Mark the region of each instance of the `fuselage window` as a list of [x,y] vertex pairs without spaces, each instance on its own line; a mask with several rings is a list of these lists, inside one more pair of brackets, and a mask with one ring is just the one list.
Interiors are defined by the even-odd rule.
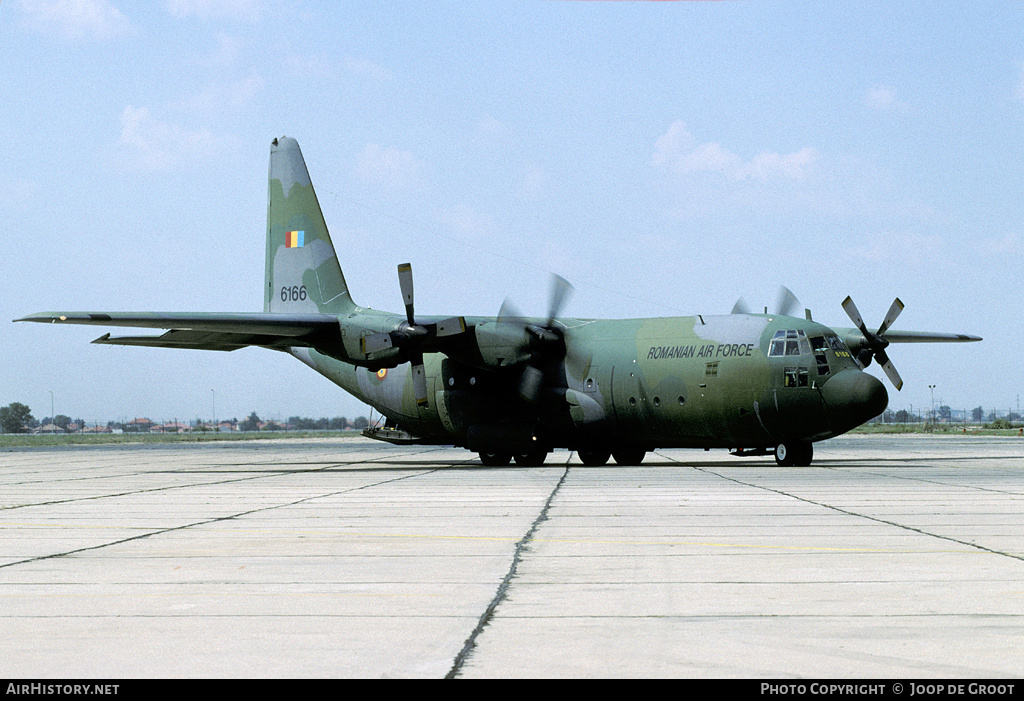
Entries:
[[785,383],[785,387],[809,387],[809,372],[807,368],[803,367],[786,367],[784,373]]
[[819,375],[826,375],[829,371],[829,367],[826,352],[828,345],[824,337],[813,337],[809,339],[816,361],[817,369]]
[[829,373],[829,366],[827,358],[825,354],[816,354],[815,356],[818,374],[821,375],[825,375]]

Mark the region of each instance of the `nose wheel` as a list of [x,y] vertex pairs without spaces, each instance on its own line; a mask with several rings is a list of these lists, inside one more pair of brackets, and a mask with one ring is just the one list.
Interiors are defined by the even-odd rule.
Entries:
[[813,446],[810,442],[796,441],[778,444],[775,449],[775,458],[778,465],[783,467],[794,466],[810,466],[813,456]]

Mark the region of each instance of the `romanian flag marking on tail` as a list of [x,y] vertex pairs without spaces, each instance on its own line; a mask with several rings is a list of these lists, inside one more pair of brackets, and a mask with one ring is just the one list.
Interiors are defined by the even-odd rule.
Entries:
[[294,248],[303,247],[304,243],[304,231],[286,231],[286,248]]

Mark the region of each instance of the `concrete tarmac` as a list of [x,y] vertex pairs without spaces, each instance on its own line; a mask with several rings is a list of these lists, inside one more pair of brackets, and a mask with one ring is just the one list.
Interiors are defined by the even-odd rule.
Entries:
[[467,450],[390,446],[359,438],[6,450],[0,458],[0,678],[269,677],[785,677],[980,678],[1024,676],[1024,439],[902,435],[844,437],[817,445],[811,468],[778,468],[771,458],[737,459],[722,451],[657,451],[638,468],[584,467],[572,453],[556,451],[542,468],[484,468]]

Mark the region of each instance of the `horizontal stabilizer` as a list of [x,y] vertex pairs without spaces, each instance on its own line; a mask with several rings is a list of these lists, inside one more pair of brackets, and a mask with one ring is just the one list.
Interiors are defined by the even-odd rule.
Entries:
[[249,346],[282,349],[295,346],[316,347],[339,333],[338,317],[328,314],[241,313],[81,312],[43,312],[16,320],[29,322],[169,329],[163,335],[111,337],[109,333],[97,339],[93,343],[105,344],[230,351]]

